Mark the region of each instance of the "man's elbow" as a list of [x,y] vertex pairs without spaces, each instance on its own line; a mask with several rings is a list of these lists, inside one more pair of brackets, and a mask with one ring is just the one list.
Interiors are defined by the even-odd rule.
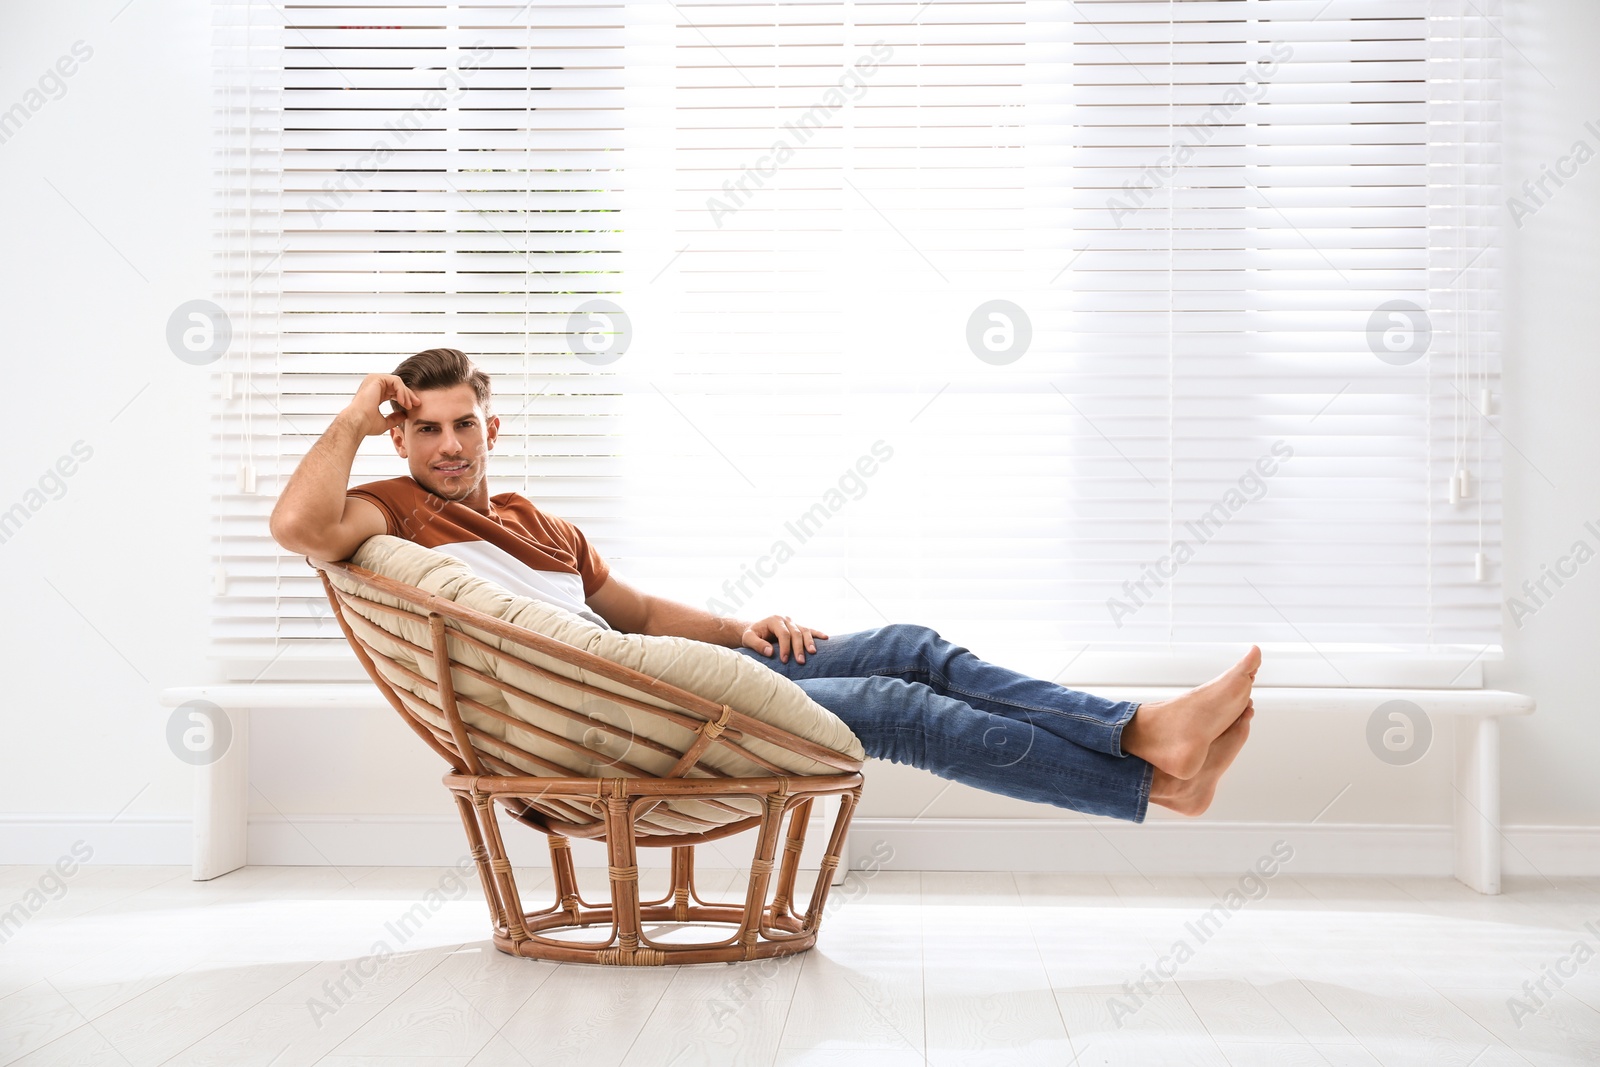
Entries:
[[588,608],[604,619],[611,628],[621,633],[650,635],[654,633],[648,599],[622,587],[609,584],[604,589],[605,595],[585,599]]
[[327,559],[325,542],[302,521],[292,514],[284,513],[275,508],[269,519],[269,531],[275,542],[288,552],[309,557]]
[[662,622],[659,609],[662,603],[658,598],[646,595],[642,597],[633,619],[634,627],[633,632],[646,635],[660,635],[668,632],[661,628]]

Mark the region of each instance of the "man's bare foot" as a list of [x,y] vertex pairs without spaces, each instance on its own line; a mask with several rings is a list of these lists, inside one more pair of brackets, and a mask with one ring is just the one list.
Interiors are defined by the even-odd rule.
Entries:
[[1261,660],[1259,646],[1253,646],[1234,666],[1213,680],[1170,700],[1141,704],[1123,730],[1121,745],[1123,752],[1141,757],[1173,778],[1191,779],[1206,765],[1211,744],[1236,721],[1250,701],[1250,691]]
[[1247,704],[1246,708],[1230,726],[1210,745],[1207,756],[1200,771],[1190,779],[1178,779],[1158,769],[1154,770],[1149,801],[1187,816],[1199,816],[1210,806],[1220,779],[1239,753],[1249,733],[1249,722],[1253,715],[1253,704]]

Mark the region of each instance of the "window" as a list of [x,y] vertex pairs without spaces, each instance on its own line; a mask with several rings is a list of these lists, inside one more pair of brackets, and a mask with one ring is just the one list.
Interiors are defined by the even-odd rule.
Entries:
[[[1462,1],[1007,2],[273,5],[218,1],[219,295],[235,331],[219,372],[217,647],[234,661],[348,659],[311,570],[272,545],[264,522],[280,486],[364,374],[441,343],[468,350],[495,378],[502,428],[491,491],[516,490],[583,527],[624,576],[647,590],[748,618],[776,609],[833,629],[922,621],[981,651],[1039,667],[1077,655],[1173,659],[1206,644],[1261,642],[1348,682],[1362,657],[1438,664],[1435,685],[1499,650],[1498,253],[1498,36],[1485,6]],[[357,457],[355,482],[403,473],[381,438]]]

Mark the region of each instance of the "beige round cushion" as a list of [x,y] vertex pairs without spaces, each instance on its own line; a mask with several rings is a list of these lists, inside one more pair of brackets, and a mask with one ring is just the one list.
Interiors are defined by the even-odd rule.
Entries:
[[[699,733],[627,705],[575,689],[525,667],[522,663],[657,707],[672,708],[667,701],[469,626],[465,631],[505,655],[491,655],[459,639],[448,642],[453,662],[581,715],[573,718],[502,690],[462,669],[453,672],[462,720],[489,736],[474,739],[478,751],[530,775],[604,777],[623,775],[663,776]],[[392,536],[380,535],[365,541],[350,563],[580,649],[766,722],[855,760],[864,759],[863,746],[841,719],[809,698],[795,683],[733,649],[679,637],[631,634],[599,627],[556,605],[514,594],[474,574],[458,559]],[[365,606],[368,600],[397,607],[399,600],[332,573],[331,582],[355,599],[345,618],[362,641],[410,671],[435,681],[430,635],[424,622]],[[640,818],[639,831],[646,834],[700,832],[760,813],[760,802],[751,796],[723,799],[673,799]],[[377,668],[415,714],[449,730],[431,687],[378,660]],[[748,735],[737,743],[791,775],[836,774],[837,769]],[[737,777],[768,777],[772,772],[728,746],[712,743],[699,763]],[[535,806],[572,823],[598,823],[598,812],[561,804]],[[666,753],[598,729],[595,722],[623,728],[670,750]],[[493,739],[508,740],[546,763],[534,763]],[[511,722],[471,706],[468,700],[507,717]],[[524,723],[566,742],[521,727]],[[710,777],[698,767],[689,777]]]

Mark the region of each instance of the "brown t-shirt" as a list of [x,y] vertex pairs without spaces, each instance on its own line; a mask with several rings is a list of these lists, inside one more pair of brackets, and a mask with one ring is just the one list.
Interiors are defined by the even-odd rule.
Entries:
[[609,576],[609,566],[574,523],[543,512],[518,493],[506,493],[491,497],[489,515],[432,494],[409,476],[362,484],[347,493],[374,504],[386,518],[387,532],[462,560],[474,573],[517,594],[537,598],[579,614],[598,626],[608,626],[605,620],[586,606],[585,600],[601,588]]

